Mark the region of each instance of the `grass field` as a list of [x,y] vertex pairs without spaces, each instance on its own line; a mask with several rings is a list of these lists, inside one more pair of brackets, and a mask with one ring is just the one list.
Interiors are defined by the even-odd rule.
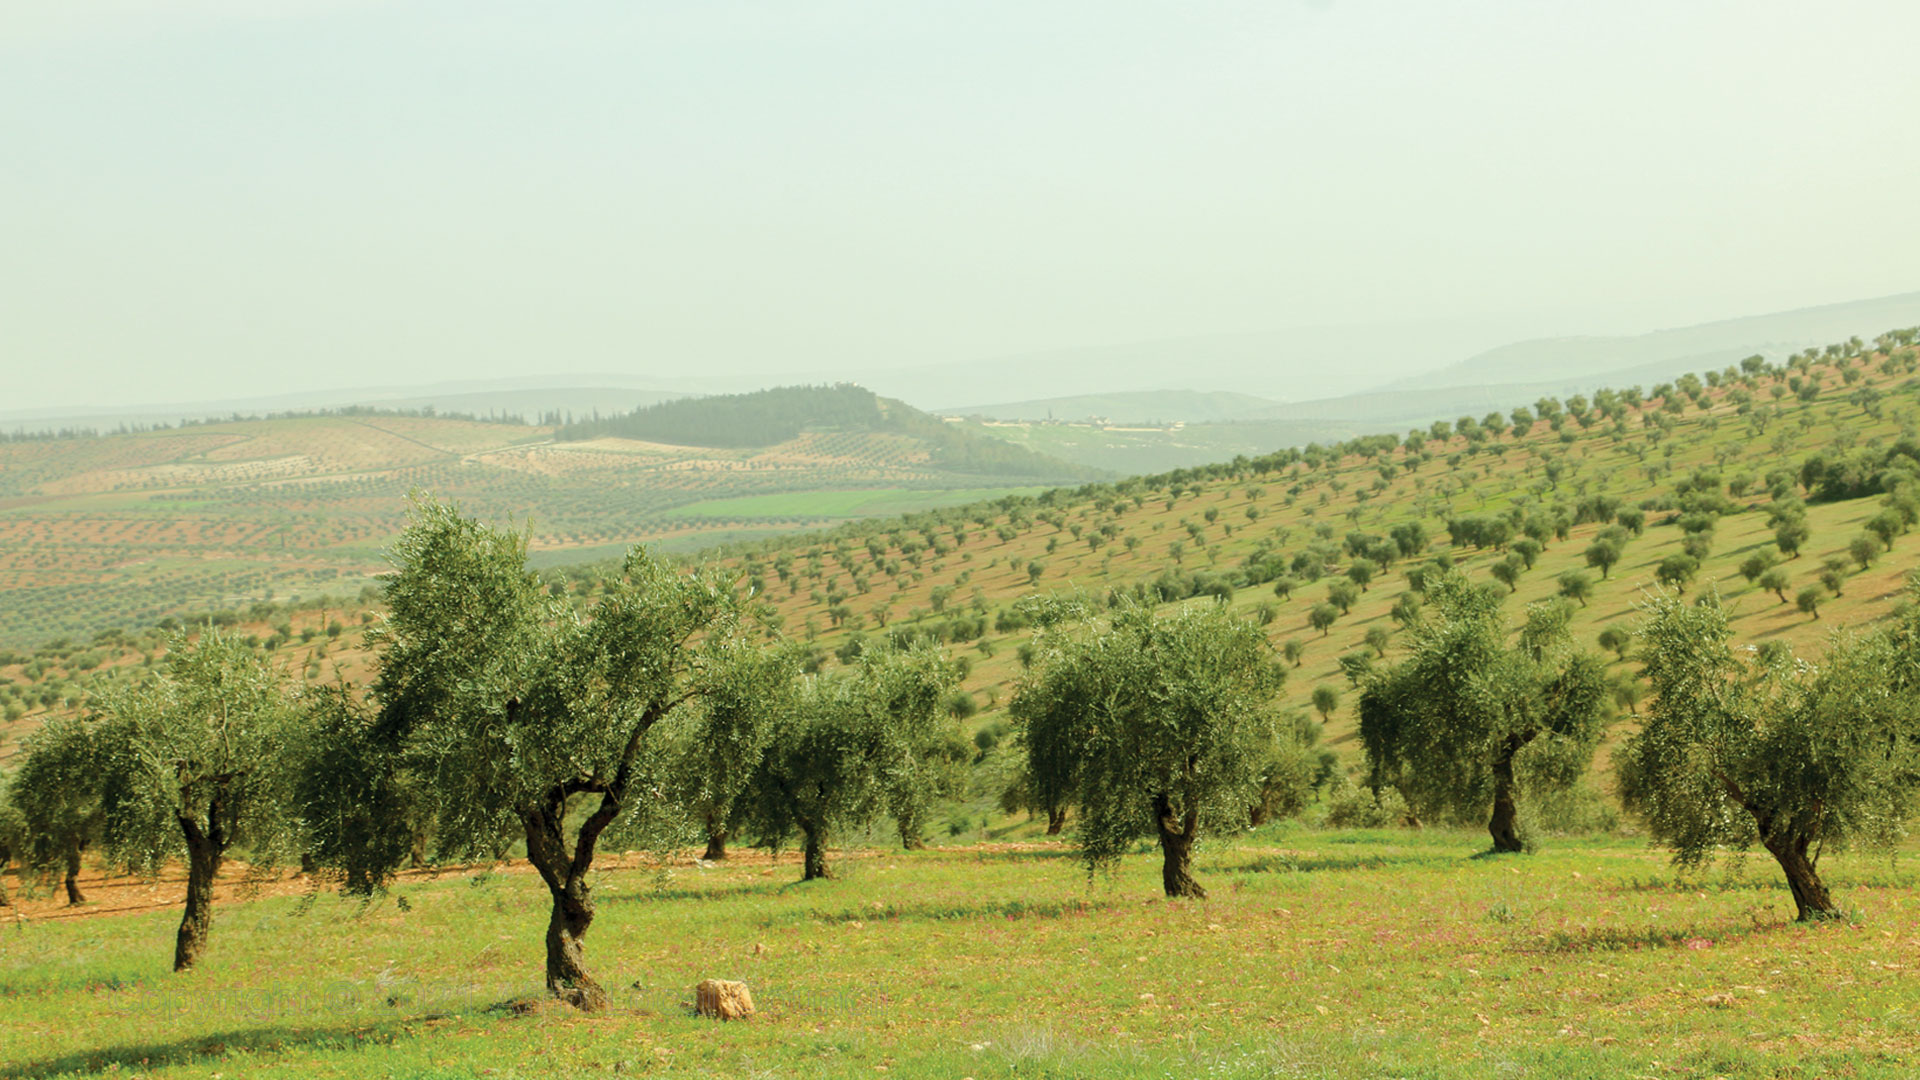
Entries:
[[[209,960],[191,976],[167,973],[175,908],[123,916],[27,919],[7,928],[0,956],[0,1073],[10,1076],[522,1077],[568,1075],[915,1077],[1910,1077],[1920,1065],[1920,913],[1909,868],[1883,859],[1830,859],[1832,880],[1853,921],[1799,926],[1769,864],[1736,865],[1680,882],[1660,855],[1629,839],[1558,840],[1537,856],[1480,857],[1484,836],[1447,831],[1328,831],[1284,823],[1204,847],[1196,868],[1213,899],[1170,903],[1158,896],[1157,855],[1129,857],[1113,876],[1093,879],[1061,847],[1021,837],[918,852],[871,848],[841,855],[839,880],[799,885],[796,860],[749,852],[710,869],[679,859],[667,875],[633,862],[604,874],[588,958],[616,998],[612,1012],[587,1018],[539,1000],[546,895],[538,879],[516,867],[404,879],[395,897],[365,907],[331,894],[224,903]],[[748,981],[760,1016],[724,1026],[690,1016],[691,986],[705,977]]]

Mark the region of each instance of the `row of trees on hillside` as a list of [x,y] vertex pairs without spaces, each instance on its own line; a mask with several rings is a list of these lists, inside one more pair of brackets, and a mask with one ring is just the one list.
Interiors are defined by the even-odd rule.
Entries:
[[[174,640],[160,672],[101,695],[86,717],[46,725],[9,789],[6,845],[48,875],[72,878],[82,852],[97,847],[113,864],[150,871],[178,859],[189,877],[174,966],[192,968],[210,939],[213,879],[235,850],[261,870],[298,856],[364,894],[419,857],[495,860],[519,849],[550,892],[545,979],[552,994],[588,1010],[608,1001],[586,964],[596,853],[608,841],[661,850],[704,839],[715,858],[735,835],[776,846],[799,839],[805,880],[827,875],[833,837],[889,817],[910,847],[971,756],[950,708],[959,666],[931,646],[864,649],[836,674],[804,674],[802,652],[767,634],[750,597],[720,571],[674,571],[637,550],[585,607],[553,594],[526,566],[526,534],[488,527],[441,503],[421,500],[394,552],[372,686],[292,689],[261,654],[213,628]],[[1148,601],[1034,597],[1019,606],[1037,636],[1010,708],[1025,761],[1022,799],[1057,822],[1071,809],[1077,844],[1090,869],[1110,866],[1140,838],[1158,842],[1168,896],[1204,897],[1191,857],[1200,838],[1303,806],[1327,770],[1309,728],[1274,708],[1286,667],[1259,626],[1212,602],[1163,609]],[[1777,648],[1750,657],[1731,646],[1718,599],[1658,596],[1648,605],[1640,653],[1659,698],[1618,759],[1627,801],[1684,863],[1757,842],[1779,859],[1803,919],[1836,913],[1815,866],[1821,850],[1896,838],[1920,784],[1920,603],[1879,634],[1839,638],[1819,664],[1798,663]],[[1608,716],[1604,665],[1571,642],[1566,600],[1534,605],[1516,634],[1501,612],[1502,585],[1470,585],[1456,570],[1421,567],[1425,604],[1406,613],[1408,650],[1399,664],[1357,672],[1367,785],[1430,818],[1485,815],[1497,851],[1521,850],[1527,796],[1569,789],[1587,771]]]
[[295,691],[261,655],[212,627],[172,642],[163,671],[95,701],[88,716],[50,724],[32,739],[26,764],[9,789],[23,856],[40,869],[69,869],[86,846],[101,845],[112,864],[148,872],[175,858],[187,864],[188,891],[175,954],[176,971],[198,963],[212,931],[212,881],[236,846],[262,871],[296,855],[339,874],[349,889],[369,892],[426,851],[445,859],[499,859],[518,844],[551,893],[546,980],[554,994],[587,1009],[607,999],[586,968],[583,943],[594,918],[591,869],[607,836],[660,848],[705,832],[717,843],[742,826],[772,843],[801,836],[807,878],[825,876],[833,834],[889,813],[911,831],[970,754],[947,709],[958,667],[933,650],[875,651],[835,677],[798,678],[795,651],[757,645],[750,614],[730,581],[715,573],[678,574],[636,550],[623,577],[583,614],[551,595],[525,565],[525,535],[486,527],[439,503],[421,503],[394,553],[377,677],[364,699],[345,685]]
[[[1802,920],[1841,914],[1817,872],[1820,853],[1856,845],[1884,847],[1901,838],[1920,789],[1920,590],[1916,585],[1894,625],[1866,634],[1838,633],[1819,662],[1797,659],[1784,646],[1757,650],[1733,646],[1725,610],[1714,593],[1687,602],[1672,592],[1658,594],[1647,603],[1639,652],[1655,696],[1641,727],[1622,744],[1614,759],[1624,802],[1685,865],[1700,865],[1721,851],[1759,845],[1779,862]],[[1369,677],[1358,707],[1371,787],[1398,792],[1417,812],[1447,817],[1487,812],[1495,851],[1523,849],[1516,795],[1567,790],[1586,772],[1605,727],[1610,689],[1600,660],[1572,646],[1564,600],[1534,604],[1511,643],[1493,590],[1451,575],[1428,583],[1429,608],[1411,628],[1408,658]]]

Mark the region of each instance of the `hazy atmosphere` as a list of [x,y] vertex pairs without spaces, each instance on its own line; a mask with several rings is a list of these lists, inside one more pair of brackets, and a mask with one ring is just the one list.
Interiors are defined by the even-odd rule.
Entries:
[[1915,1080],[1920,1067],[1920,397],[1920,4],[1676,0],[744,3],[731,0],[0,0],[0,1076],[37,1080],[544,1077],[1341,1080]]
[[[1263,394],[1297,400],[1367,388],[1527,336],[1624,333],[1898,293],[1918,287],[1920,141],[1906,107],[1920,98],[1920,9],[1904,3],[1419,3],[1035,4],[454,3],[14,0],[0,8],[0,243],[0,344],[10,376],[1,409],[89,408],[464,379],[586,376],[639,387],[747,389],[777,380],[857,378],[931,408],[1024,396],[883,371],[1014,356],[1038,380],[1056,351],[1221,340],[1256,343]],[[1236,390],[1230,365],[1165,385]],[[1364,352],[1364,363],[1334,363],[1340,341]]]

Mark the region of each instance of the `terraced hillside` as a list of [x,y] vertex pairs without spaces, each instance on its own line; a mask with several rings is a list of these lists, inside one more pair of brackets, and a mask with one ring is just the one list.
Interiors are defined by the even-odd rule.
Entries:
[[[1614,657],[1622,712],[1633,711],[1640,693],[1625,634],[1648,590],[1679,586],[1693,596],[1716,591],[1731,608],[1736,633],[1752,644],[1779,641],[1805,651],[1834,627],[1867,623],[1889,614],[1920,559],[1908,531],[1920,516],[1920,386],[1913,332],[1899,332],[1868,346],[1837,346],[1778,365],[1758,361],[1653,387],[1531,403],[1410,433],[1293,450],[1201,468],[846,527],[818,538],[787,538],[731,554],[779,612],[787,633],[811,640],[826,657],[882,636],[942,638],[973,657],[969,686],[991,732],[1021,670],[1019,597],[1035,591],[1082,589],[1098,599],[1126,592],[1165,602],[1213,596],[1260,622],[1296,663],[1287,691],[1288,706],[1307,711],[1318,687],[1352,698],[1351,673],[1393,659],[1401,623],[1420,603],[1411,579],[1438,559],[1509,592],[1516,621],[1525,603],[1566,598],[1578,636]],[[1333,709],[1327,736],[1353,755],[1350,711]],[[1611,561],[1593,550],[1604,543],[1619,554]]]
[[[1920,356],[1910,331],[1799,356],[1783,366],[1757,362],[1649,388],[1533,403],[1408,434],[1294,449],[1202,468],[851,522],[829,531],[742,544],[718,551],[769,604],[787,635],[811,643],[821,664],[834,664],[878,638],[936,637],[970,659],[967,704],[983,749],[995,745],[1028,638],[1016,602],[1035,591],[1080,590],[1099,600],[1125,592],[1161,602],[1224,602],[1263,625],[1294,662],[1286,705],[1308,711],[1319,687],[1352,699],[1351,675],[1395,656],[1397,633],[1420,602],[1413,585],[1422,567],[1446,561],[1507,592],[1516,621],[1525,603],[1566,598],[1579,637],[1613,656],[1621,711],[1632,712],[1641,693],[1627,635],[1646,592],[1666,586],[1722,596],[1744,641],[1810,648],[1834,627],[1870,623],[1893,610],[1920,549],[1907,533],[1920,515]],[[14,739],[48,711],[76,703],[99,673],[151,657],[159,639],[131,624],[128,633],[59,642],[4,657],[0,702]],[[242,606],[224,615],[314,679],[365,671],[358,629],[378,616],[364,601]],[[593,441],[558,447],[541,434],[476,454],[595,475],[568,455],[659,454],[662,460],[755,463]],[[611,568],[606,562],[548,570],[557,585],[590,596]],[[513,508],[483,487],[439,487],[484,518]],[[1328,709],[1327,740],[1351,760],[1357,756],[1349,707]],[[368,517],[399,512],[400,483],[361,495]],[[595,501],[582,489],[573,540],[594,540]],[[785,514],[786,496],[741,511]],[[370,564],[376,544],[370,528],[358,551]],[[486,475],[443,465],[440,478]],[[210,531],[223,519],[208,515],[190,527]],[[346,534],[353,526],[326,514],[327,525]]]
[[0,645],[17,646],[199,611],[220,611],[293,595],[357,595],[382,568],[380,552],[404,517],[406,493],[419,488],[452,497],[486,517],[527,522],[543,559],[563,561],[597,558],[643,540],[685,549],[741,537],[831,524],[863,513],[896,512],[960,502],[1089,475],[1087,470],[981,440],[999,470],[970,472],[965,451],[975,436],[938,425],[933,432],[797,420],[789,436],[771,444],[717,448],[612,436],[556,439],[554,427],[361,412],[217,423],[91,438],[0,441]]

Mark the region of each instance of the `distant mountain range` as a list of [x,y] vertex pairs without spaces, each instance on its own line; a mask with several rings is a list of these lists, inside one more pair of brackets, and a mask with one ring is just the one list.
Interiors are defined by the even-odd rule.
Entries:
[[[637,408],[685,398],[795,384],[856,383],[905,403],[955,402],[932,412],[1002,421],[1083,421],[1098,417],[1116,425],[1243,425],[1218,437],[1162,438],[1163,450],[1088,440],[1084,452],[1054,445],[1036,449],[1094,467],[1170,467],[1229,446],[1264,451],[1272,439],[1333,438],[1505,407],[1543,395],[1561,396],[1609,385],[1647,384],[1732,363],[1755,353],[1774,361],[1801,349],[1920,324],[1920,291],[1885,297],[1739,318],[1636,335],[1540,338],[1499,345],[1487,325],[1432,322],[1381,327],[1325,326],[1258,334],[1216,335],[1074,349],[957,363],[860,371],[711,376],[680,370],[661,376],[608,373],[366,388],[123,409],[0,411],[0,431],[115,428],[360,405],[568,422],[625,414]],[[1369,391],[1328,393],[1355,383],[1355,372],[1374,372],[1383,380]],[[1463,354],[1467,358],[1418,371],[1412,365]]]
[[610,375],[606,385],[556,386],[551,375],[515,379],[346,389],[205,402],[184,402],[98,410],[50,408],[0,411],[0,431],[95,430],[108,433],[123,426],[140,427],[194,421],[271,415],[358,406],[404,411],[428,409],[484,417],[518,417],[534,423],[540,417],[557,413],[563,421],[599,414],[610,415],[686,396],[678,392],[619,385]]
[[1536,339],[1498,347],[1426,373],[1393,381],[1382,389],[1415,390],[1480,385],[1539,384],[1589,389],[1607,382],[1643,378],[1665,379],[1687,372],[1723,367],[1755,353],[1774,359],[1807,348],[1818,348],[1856,335],[1868,340],[1887,330],[1920,325],[1920,291],[1885,297],[1726,320],[1632,336]]

